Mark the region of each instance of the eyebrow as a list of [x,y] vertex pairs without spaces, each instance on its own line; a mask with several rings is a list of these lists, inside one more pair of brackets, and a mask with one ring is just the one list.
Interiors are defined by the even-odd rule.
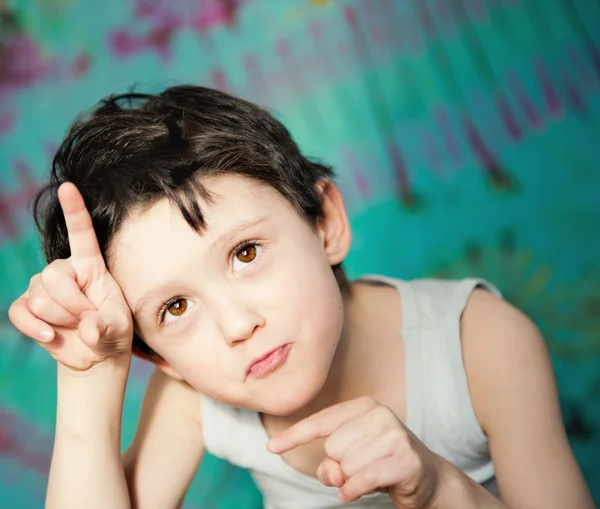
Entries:
[[231,241],[235,237],[245,230],[255,226],[266,220],[267,216],[266,215],[251,221],[240,223],[227,230],[211,243],[210,248],[213,248],[227,241]]
[[[168,293],[173,293],[176,286],[176,282],[164,282],[153,287],[141,297],[135,306],[133,311],[133,315],[136,319],[144,315],[149,305],[157,296]],[[213,241],[209,247],[210,251],[211,250],[226,242],[231,240],[245,230],[259,224],[267,219],[267,216],[261,216],[258,219],[238,224],[226,231]]]
[[147,309],[150,303],[158,296],[163,294],[172,293],[176,285],[173,283],[164,283],[156,286],[152,288],[139,300],[134,309],[132,314],[136,318],[143,316]]

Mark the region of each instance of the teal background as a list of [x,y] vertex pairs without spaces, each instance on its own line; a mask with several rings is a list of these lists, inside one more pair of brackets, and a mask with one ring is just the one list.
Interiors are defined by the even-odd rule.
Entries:
[[[600,178],[596,145],[600,132],[600,0],[341,0],[337,1],[201,0],[0,0],[0,506],[13,509],[42,507],[52,445],[55,399],[54,363],[44,352],[12,330],[5,312],[43,262],[28,203],[47,174],[50,158],[72,118],[105,95],[132,87],[151,92],[183,81],[218,87],[270,107],[283,120],[305,152],[336,166],[355,232],[353,248],[346,265],[351,276],[374,271],[404,278],[482,276],[496,284],[508,299],[530,315],[544,332],[554,361],[565,421],[575,452],[596,499],[600,503],[600,291]],[[203,464],[185,501],[185,509],[258,507],[261,501],[246,473],[209,456]],[[149,366],[136,360],[127,394],[124,442],[131,440]]]

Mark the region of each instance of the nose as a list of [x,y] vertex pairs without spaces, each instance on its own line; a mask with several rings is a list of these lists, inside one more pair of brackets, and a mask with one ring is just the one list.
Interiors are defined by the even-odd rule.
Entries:
[[265,325],[265,321],[264,317],[250,306],[244,299],[234,298],[230,298],[222,300],[215,304],[216,312],[216,318],[224,339],[229,346],[233,346],[239,343],[250,339],[256,331]]

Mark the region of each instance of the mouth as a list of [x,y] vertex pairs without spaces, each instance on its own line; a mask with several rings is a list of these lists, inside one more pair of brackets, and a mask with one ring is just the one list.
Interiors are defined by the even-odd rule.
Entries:
[[261,378],[266,376],[274,371],[284,364],[287,359],[288,354],[292,344],[288,343],[277,348],[269,352],[252,362],[246,371],[246,378]]

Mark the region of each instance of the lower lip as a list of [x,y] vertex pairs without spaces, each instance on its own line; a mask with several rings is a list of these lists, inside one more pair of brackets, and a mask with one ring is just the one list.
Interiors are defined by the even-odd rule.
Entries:
[[271,373],[285,363],[290,349],[291,349],[291,344],[287,344],[274,351],[264,359],[252,365],[248,373],[247,377],[257,378],[261,378]]

